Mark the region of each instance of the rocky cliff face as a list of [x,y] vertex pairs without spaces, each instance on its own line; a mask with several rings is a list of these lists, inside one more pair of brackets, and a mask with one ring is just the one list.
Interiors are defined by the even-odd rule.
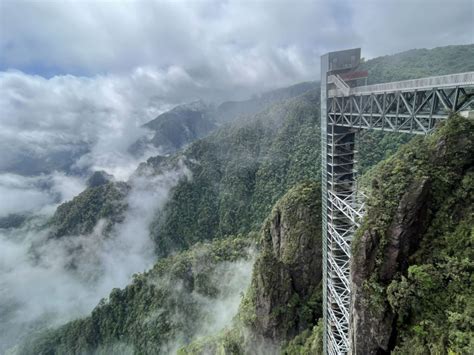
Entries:
[[[434,135],[424,139],[419,139],[405,147],[393,157],[378,166],[374,175],[366,220],[359,230],[354,242],[353,259],[351,267],[353,312],[352,317],[352,341],[355,354],[387,354],[400,347],[412,337],[410,327],[426,321],[432,315],[417,310],[427,296],[420,295],[419,299],[411,298],[405,290],[407,274],[411,275],[414,267],[425,263],[441,267],[445,261],[436,255],[443,248],[449,245],[445,240],[472,207],[468,200],[456,198],[460,188],[465,190],[463,182],[472,172],[474,157],[474,124],[458,117],[453,117]],[[433,318],[433,323],[448,324],[447,310],[443,309],[441,314]],[[425,338],[426,345],[420,345],[420,351],[429,351],[429,341]],[[450,204],[450,210],[446,210],[446,204]],[[444,228],[436,227],[439,222]],[[402,289],[400,281],[405,282]]]
[[[318,348],[320,342],[319,331],[311,332],[321,316],[321,280],[322,276],[321,267],[322,262],[321,245],[321,210],[320,187],[319,183],[303,183],[291,189],[277,202],[262,228],[259,255],[254,265],[251,284],[240,305],[239,311],[231,327],[213,337],[199,340],[180,350],[179,354],[279,354],[299,354],[302,347],[309,349]],[[284,349],[287,342],[292,340],[296,335],[297,339],[290,349]]]
[[305,184],[293,189],[277,203],[265,225],[262,234],[262,251],[254,267],[250,298],[255,314],[254,320],[250,323],[253,333],[276,342],[290,339],[314,323],[321,314],[319,307],[322,275],[321,268],[322,261],[321,246],[320,199],[319,184]]
[[379,233],[373,229],[368,229],[363,233],[358,242],[358,248],[352,263],[353,322],[352,326],[354,350],[355,354],[375,354],[388,353],[391,341],[394,337],[394,327],[395,313],[390,309],[371,304],[371,291],[366,291],[367,281],[374,277],[383,283],[389,283],[398,273],[406,271],[409,258],[413,253],[418,245],[422,234],[426,229],[426,216],[428,211],[430,182],[426,177],[419,181],[414,181],[402,197],[393,220],[387,231],[386,239],[382,240]]

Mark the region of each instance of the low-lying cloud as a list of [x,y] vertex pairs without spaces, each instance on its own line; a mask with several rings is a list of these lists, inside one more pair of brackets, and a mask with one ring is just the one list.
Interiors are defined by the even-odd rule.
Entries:
[[[155,261],[154,246],[149,234],[149,225],[157,210],[163,206],[171,189],[182,178],[191,178],[190,173],[184,165],[180,165],[177,169],[168,171],[160,175],[149,175],[134,176],[129,182],[131,189],[127,197],[128,208],[123,222],[115,226],[110,236],[103,234],[104,221],[99,222],[92,233],[88,235],[68,236],[57,239],[49,239],[47,229],[40,228],[44,223],[44,219],[33,219],[20,229],[0,230],[0,319],[0,352],[13,345],[23,336],[35,328],[60,324],[90,312],[102,297],[107,296],[114,287],[123,287],[129,283],[133,274],[147,270]],[[58,185],[63,187],[68,184]]]
[[28,177],[10,173],[0,174],[0,218],[5,217],[11,214],[29,214],[50,215],[58,204],[64,201],[69,200],[85,189],[85,183],[81,178],[67,175],[60,172],[55,172],[51,174]]
[[[252,248],[248,250],[248,256],[239,260],[231,262],[223,262],[219,264],[212,270],[208,272],[209,281],[218,291],[217,296],[211,297],[195,291],[191,293],[187,293],[179,283],[169,284],[165,281],[165,287],[173,291],[175,299],[184,299],[191,304],[193,304],[199,315],[198,319],[193,324],[186,313],[186,310],[179,310],[170,317],[170,321],[174,324],[192,324],[193,334],[182,335],[178,328],[174,337],[161,346],[160,353],[172,355],[177,353],[178,349],[197,339],[217,335],[222,330],[232,326],[233,319],[237,315],[242,298],[244,294],[250,285],[252,273],[256,252]],[[158,315],[161,310],[157,310]]]
[[[0,157],[0,172],[16,172],[32,175],[50,170],[78,171],[103,169],[115,174],[117,179],[126,179],[136,167],[138,161],[128,151],[129,146],[147,132],[139,126],[173,105],[169,101],[165,102],[160,98],[168,89],[166,74],[150,69],[138,69],[129,75],[119,76],[113,75],[90,78],[70,76],[61,76],[48,79],[15,71],[0,73],[0,84],[2,91],[0,98],[0,149],[3,153]],[[36,165],[43,167],[46,171],[38,170]]]

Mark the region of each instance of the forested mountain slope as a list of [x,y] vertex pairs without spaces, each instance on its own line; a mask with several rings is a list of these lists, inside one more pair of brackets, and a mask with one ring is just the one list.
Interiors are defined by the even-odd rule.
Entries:
[[243,101],[227,101],[217,105],[209,104],[200,100],[185,104],[179,105],[168,111],[161,114],[143,126],[152,132],[152,136],[148,138],[143,138],[133,144],[130,148],[132,152],[137,153],[144,152],[149,144],[159,149],[161,154],[170,154],[197,140],[206,136],[221,125],[253,115],[268,108],[277,102],[299,96],[308,91],[316,89],[320,84],[316,82],[305,82],[266,92]]
[[162,214],[158,215],[152,227],[152,235],[156,242],[158,254],[162,254],[188,247],[197,241],[211,239],[237,233],[245,233],[257,229],[271,209],[276,200],[295,184],[306,179],[318,179],[320,169],[319,144],[318,94],[311,92],[300,97],[279,103],[247,120],[217,131],[205,139],[194,143],[179,156],[164,160],[160,159],[157,165],[152,158],[141,169],[152,167],[158,171],[171,162],[177,159],[183,159],[185,165],[192,171],[192,179],[181,182],[174,191],[172,198],[167,204]]
[[[419,137],[404,147],[392,157],[381,163],[371,172],[372,186],[369,195],[367,216],[353,244],[354,259],[351,273],[354,308],[352,322],[354,350],[356,354],[440,354],[444,353],[467,354],[473,351],[473,320],[472,312],[474,301],[472,285],[474,180],[474,124],[466,119],[454,116],[432,136]],[[298,284],[306,281],[304,268],[309,269],[312,261],[320,259],[320,250],[313,254],[311,246],[305,242],[305,232],[294,227],[300,222],[315,239],[319,234],[320,221],[307,216],[303,211],[314,211],[319,216],[319,206],[313,205],[320,199],[315,195],[305,199],[303,191],[311,191],[310,185],[292,189],[274,209],[261,238],[262,248],[254,267],[252,282],[232,327],[214,337],[201,339],[182,349],[181,354],[276,354],[322,354],[322,325],[318,320],[321,314],[321,285],[315,286],[313,295],[305,300],[297,289]],[[293,280],[285,265],[294,265],[299,277]],[[320,280],[320,269],[312,271],[313,286]],[[303,269],[294,264],[290,260],[305,260]],[[297,222],[286,221],[297,217]],[[302,203],[300,207],[292,198]],[[280,214],[282,209],[290,214]],[[302,327],[301,319],[307,320]]]
[[[161,214],[156,217],[152,227],[152,236],[156,240],[158,253],[165,254],[171,250],[189,246],[198,241],[257,229],[273,205],[287,190],[297,183],[307,179],[319,180],[320,150],[319,135],[319,91],[309,82],[286,89],[277,90],[262,96],[262,102],[273,103],[254,115],[243,116],[235,122],[222,126],[208,136],[189,145],[185,150],[168,157],[153,157],[137,171],[150,168],[158,172],[165,170],[182,159],[192,172],[192,178],[180,182]],[[457,71],[470,71],[473,45],[436,48],[431,50],[416,50],[370,60],[363,64],[369,71],[373,82],[383,81],[384,77],[377,74],[382,60],[384,72],[392,72],[392,80],[405,79],[407,74],[431,58],[440,58],[437,65],[424,69],[423,75],[447,74],[453,70],[450,62],[465,63]],[[395,152],[400,145],[410,140],[413,136],[404,134],[385,134],[381,132],[371,132],[361,135],[359,147],[360,154],[359,163],[361,172]],[[274,103],[274,99],[298,94],[306,89],[310,90],[299,96]]]
[[[178,185],[171,200],[156,221],[153,234],[158,243],[158,249],[164,251],[179,247],[185,247],[197,240],[218,237],[240,232],[247,232],[257,227],[279,197],[293,185],[305,179],[319,179],[320,151],[319,134],[319,90],[311,90],[301,96],[280,102],[254,116],[222,128],[203,140],[196,142],[183,152],[193,173],[193,180]],[[404,53],[384,58],[384,71],[393,72],[392,80],[406,79],[406,73],[431,57],[440,58],[437,65],[424,70],[423,75],[447,74],[454,70],[449,63],[454,60],[464,64],[457,69],[466,71],[471,68],[470,55],[474,50],[474,45],[444,49],[418,50],[406,57]],[[387,134],[380,132],[370,132],[362,135],[360,141],[360,172],[364,172],[371,166],[394,153],[400,145],[409,141],[413,135],[401,134]],[[380,58],[366,61],[364,66],[374,71],[374,83],[385,79],[377,74]]]
[[474,220],[474,122],[456,116],[451,118],[434,134],[425,138],[418,137],[393,156],[376,167],[371,178],[371,186],[366,217],[353,243],[353,260],[351,269],[353,303],[352,340],[357,354],[388,353],[393,350],[396,354],[467,354],[473,352],[474,306],[474,290],[472,285]]
[[[374,84],[395,81],[414,79],[424,77],[451,74],[462,72],[474,71],[474,44],[469,45],[461,45],[441,47],[430,49],[415,49],[392,55],[383,56],[368,60],[361,64],[360,69],[368,71],[368,84]],[[362,174],[371,166],[393,154],[401,144],[408,142],[413,136],[409,134],[387,134],[377,131],[371,132],[363,132],[358,147],[360,153],[359,166],[359,172]]]
[[[221,325],[229,321],[237,309],[240,299],[240,293],[244,291],[248,284],[253,255],[253,238],[240,236],[228,238],[222,241],[216,241],[211,244],[196,244],[192,251],[183,252],[157,262],[151,270],[145,273],[135,275],[132,283],[122,290],[114,288],[108,298],[101,300],[90,316],[69,323],[57,329],[30,336],[28,340],[11,352],[17,354],[150,354],[169,353],[186,344],[194,337],[218,330]],[[214,309],[220,309],[222,313],[216,314]]]
[[211,115],[212,107],[201,101],[198,101],[187,104],[179,105],[169,111],[162,113],[154,119],[142,126],[153,132],[153,136],[148,139],[142,139],[132,145],[131,150],[135,152],[146,149],[147,143],[159,148],[161,153],[166,154],[172,153],[190,143],[196,140],[204,137],[218,126]]
[[112,182],[107,182],[98,186],[92,186],[87,189],[70,201],[59,206],[49,223],[52,228],[51,233],[52,237],[61,237],[67,235],[78,235],[91,233],[93,229],[101,219],[105,219],[107,222],[106,230],[110,230],[113,224],[123,221],[123,215],[127,207],[125,198],[130,188],[126,183],[120,182],[116,183]]
[[[321,315],[321,205],[319,184],[307,182],[294,187],[277,203],[266,220],[259,235],[230,236],[223,240],[216,240],[209,244],[196,243],[192,249],[158,261],[150,271],[135,276],[133,282],[123,290],[114,289],[108,298],[101,301],[89,317],[71,322],[57,329],[36,334],[13,351],[17,354],[91,354],[130,353],[151,354],[176,352],[181,347],[200,337],[205,336],[188,347],[184,347],[178,352],[184,354],[207,354],[222,351],[226,354],[254,353],[258,347],[260,353],[273,354],[286,342],[302,332],[307,337]],[[255,240],[259,245],[260,252],[257,261],[253,262]],[[232,327],[221,329],[220,325],[228,325],[241,303]],[[250,279],[252,264],[254,273]],[[223,313],[215,313],[217,308]]]
[[[358,354],[369,354],[393,350],[397,353],[442,353],[448,349],[458,353],[469,353],[472,349],[472,266],[474,136],[474,123],[459,117],[453,117],[432,136],[417,138],[371,172],[372,183],[367,216],[354,243],[354,262],[352,266],[354,309],[354,342]],[[321,352],[321,297],[320,188],[318,184],[306,183],[292,188],[275,206],[263,226],[259,241],[259,255],[254,265],[252,280],[232,326],[197,340],[178,351],[183,354],[221,353],[226,354],[263,353],[304,354]],[[108,301],[101,303],[89,318],[71,323],[25,346],[22,351],[28,354],[33,349],[49,349],[57,353],[79,352],[98,348],[105,352],[114,349],[144,352],[159,349],[178,333],[181,346],[201,335],[189,330],[206,317],[199,305],[189,301],[196,286],[207,297],[215,297],[216,280],[211,275],[221,262],[249,259],[246,251],[254,236],[212,243],[210,255],[199,243],[190,251],[161,261],[148,273],[136,277],[134,283],[123,291],[114,290]],[[183,303],[168,303],[169,281],[159,284],[150,286],[150,280],[168,279],[170,273],[173,281],[195,286],[181,290],[176,302],[184,302],[189,319],[182,323],[175,323],[176,313],[169,314],[165,310],[184,307]],[[150,329],[146,320],[158,307],[164,307],[163,314]]]
[[392,55],[383,56],[368,60],[364,63],[362,63],[360,69],[369,71],[368,84],[373,84],[394,81],[414,79],[423,77],[458,73],[463,72],[474,71],[474,44],[468,45],[458,45],[439,47],[432,49],[414,49],[396,54]]
[[303,82],[287,87],[266,92],[243,101],[230,101],[224,102],[217,107],[213,115],[216,121],[222,123],[231,122],[240,117],[253,115],[265,109],[278,102],[299,96],[309,91],[317,89],[319,86],[319,82],[312,81],[310,82]]

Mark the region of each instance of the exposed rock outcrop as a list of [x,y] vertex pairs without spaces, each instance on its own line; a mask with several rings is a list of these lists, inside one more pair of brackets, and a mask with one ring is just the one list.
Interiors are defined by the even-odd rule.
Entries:
[[319,184],[303,184],[289,191],[276,205],[264,226],[262,234],[262,251],[254,267],[253,278],[249,297],[253,307],[254,315],[251,325],[254,334],[258,334],[265,339],[277,342],[290,339],[309,326],[316,323],[321,314],[320,304],[321,284],[322,275],[321,270],[322,256],[321,252],[320,191]]
[[289,190],[275,205],[270,215],[262,226],[260,252],[254,265],[251,284],[240,305],[239,312],[234,321],[233,326],[213,337],[197,341],[179,351],[179,355],[236,354],[255,354],[262,355],[287,354],[299,354],[301,349],[318,349],[322,348],[321,323],[317,326],[322,314],[322,302],[321,201],[321,189],[319,183],[303,183]]
[[430,180],[425,177],[419,180],[414,181],[402,197],[399,203],[395,217],[384,237],[375,229],[367,229],[360,238],[352,264],[351,276],[352,280],[352,298],[353,310],[352,314],[353,348],[355,354],[388,354],[390,342],[393,336],[395,315],[387,303],[377,304],[378,300],[370,300],[374,295],[369,294],[375,290],[366,290],[367,282],[373,273],[377,273],[379,281],[383,283],[390,282],[397,273],[406,271],[409,258],[415,250],[426,227],[429,199]]
[[[353,257],[351,267],[352,307],[351,332],[353,354],[389,354],[400,343],[399,326],[407,326],[398,322],[400,310],[389,301],[388,286],[404,278],[417,255],[424,249],[430,256],[431,248],[421,247],[433,242],[435,238],[441,238],[442,234],[433,229],[432,223],[437,219],[446,218],[446,211],[439,212],[446,201],[454,204],[454,194],[469,170],[473,165],[474,153],[473,124],[455,116],[432,136],[411,143],[377,168],[374,177],[373,188],[369,199],[367,216],[353,243]],[[403,289],[395,297],[398,303],[403,296]],[[449,217],[446,223],[454,223],[453,217]]]

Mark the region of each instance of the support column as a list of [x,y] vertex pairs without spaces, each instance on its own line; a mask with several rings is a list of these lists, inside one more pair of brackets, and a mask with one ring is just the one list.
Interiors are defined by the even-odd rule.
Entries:
[[327,149],[326,154],[327,174],[326,178],[327,202],[326,219],[327,229],[325,254],[326,254],[326,319],[327,354],[349,354],[350,348],[349,338],[350,302],[350,263],[351,251],[350,246],[360,213],[357,204],[356,194],[355,145],[356,130],[329,124],[327,128]]
[[350,352],[349,335],[349,320],[350,298],[349,278],[350,272],[350,243],[356,227],[355,221],[359,218],[356,199],[355,166],[355,129],[337,126],[327,114],[335,108],[328,107],[328,75],[336,75],[356,67],[360,59],[360,48],[351,50],[329,53],[321,57],[321,140],[322,162],[322,218],[323,290],[323,307],[324,327],[323,332],[324,354],[346,354]]
[[322,247],[323,263],[322,267],[323,291],[323,354],[328,354],[327,323],[328,325],[327,303],[327,258],[327,179],[327,98],[327,75],[329,68],[329,54],[321,56],[321,96],[320,105],[321,143],[321,178],[322,194],[321,198],[322,206]]

